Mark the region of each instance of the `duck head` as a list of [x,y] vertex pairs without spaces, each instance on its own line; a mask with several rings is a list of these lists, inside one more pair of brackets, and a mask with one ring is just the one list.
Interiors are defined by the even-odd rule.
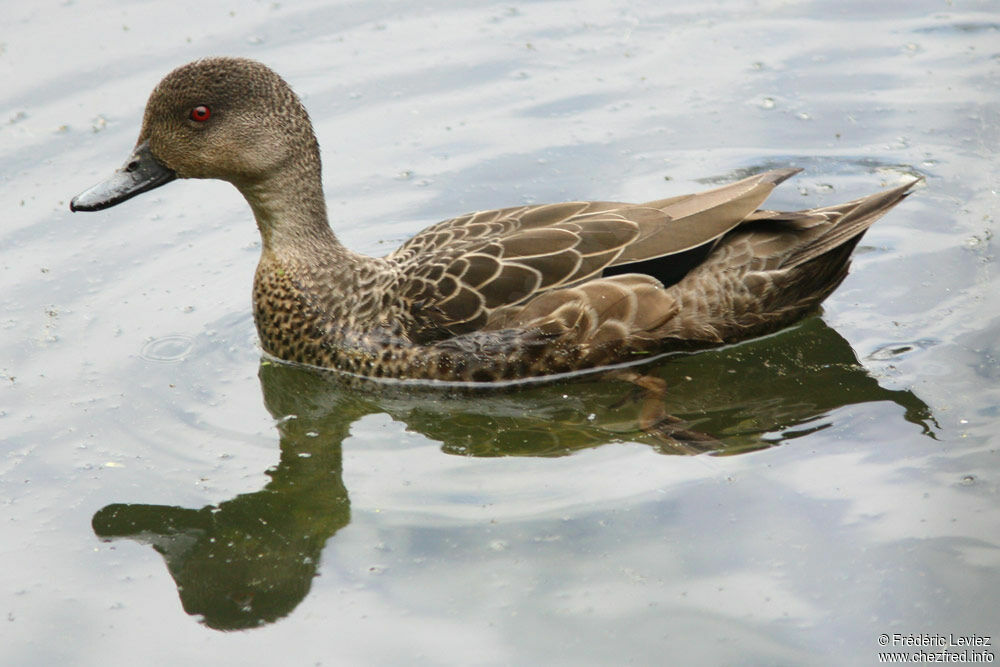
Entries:
[[178,178],[211,178],[230,181],[252,202],[269,189],[261,184],[287,180],[288,174],[306,174],[319,181],[319,150],[308,116],[302,104],[285,81],[263,64],[251,60],[235,58],[207,58],[179,67],[165,77],[153,91],[147,103],[137,144],[125,164],[108,179],[83,192],[72,200],[70,208],[75,211],[95,211],[112,206]]

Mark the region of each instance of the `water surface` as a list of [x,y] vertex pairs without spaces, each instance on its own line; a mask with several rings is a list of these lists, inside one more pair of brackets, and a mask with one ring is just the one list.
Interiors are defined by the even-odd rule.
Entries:
[[[4,87],[0,134],[0,332],[0,500],[5,508],[0,572],[3,664],[254,664],[269,655],[297,664],[832,664],[877,662],[880,633],[1000,635],[1000,439],[1000,316],[994,234],[1000,173],[1000,14],[991,2],[632,2],[256,3],[233,7],[181,1],[168,4],[111,1],[6,7],[0,57]],[[768,168],[799,165],[806,171],[776,191],[768,206],[797,209],[847,200],[919,175],[926,184],[867,233],[849,277],[818,315],[779,335],[720,350],[666,359],[649,369],[671,386],[668,410],[722,442],[715,455],[686,456],[636,428],[639,403],[630,387],[596,377],[489,397],[454,397],[428,392],[357,392],[300,369],[261,360],[249,311],[249,287],[260,244],[246,205],[226,183],[178,182],[99,214],[69,214],[68,199],[121,164],[134,142],[146,95],[167,70],[213,53],[254,57],[277,69],[304,98],[320,137],[332,224],[346,245],[381,255],[429,223],[470,210],[572,199],[646,200],[690,191]]]

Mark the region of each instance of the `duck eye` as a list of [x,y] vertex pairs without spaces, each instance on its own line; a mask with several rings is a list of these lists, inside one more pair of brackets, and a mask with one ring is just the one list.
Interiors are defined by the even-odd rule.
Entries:
[[199,122],[206,122],[211,116],[211,110],[206,105],[199,105],[191,109],[189,116],[190,119]]

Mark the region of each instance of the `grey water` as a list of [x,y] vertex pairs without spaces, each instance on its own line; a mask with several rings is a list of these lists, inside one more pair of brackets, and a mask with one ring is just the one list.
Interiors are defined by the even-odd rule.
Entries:
[[[5,5],[0,48],[0,481],[0,663],[13,665],[214,664],[385,665],[868,664],[914,635],[1000,636],[1000,308],[995,235],[1000,177],[1000,10],[994,2],[659,2],[533,1],[154,3],[100,1]],[[250,313],[250,283],[260,244],[248,207],[226,183],[180,181],[99,214],[70,214],[67,201],[121,164],[135,140],[147,94],[166,72],[197,57],[222,54],[257,58],[281,73],[303,98],[318,130],[332,225],[345,244],[380,255],[430,223],[472,210],[577,199],[641,201],[688,192],[768,168],[796,166],[805,170],[773,193],[768,207],[794,209],[839,203],[922,175],[917,191],[870,230],[856,253],[851,274],[818,314],[777,335],[722,349],[662,359],[648,370],[668,381],[669,410],[722,442],[712,454],[684,455],[638,429],[635,391],[597,376],[473,398],[418,391],[366,392],[261,357]]]

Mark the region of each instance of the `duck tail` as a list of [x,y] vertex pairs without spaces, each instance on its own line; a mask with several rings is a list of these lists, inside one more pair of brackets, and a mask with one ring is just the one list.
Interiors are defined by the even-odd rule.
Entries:
[[[851,252],[870,226],[892,208],[908,196],[914,185],[923,180],[921,176],[895,188],[863,197],[843,204],[813,210],[807,213],[824,215],[829,222],[827,230],[807,243],[800,246],[784,258],[781,268],[795,268],[836,250],[835,256],[843,256],[842,262],[846,262]],[[830,255],[831,264],[835,264],[834,257]]]

